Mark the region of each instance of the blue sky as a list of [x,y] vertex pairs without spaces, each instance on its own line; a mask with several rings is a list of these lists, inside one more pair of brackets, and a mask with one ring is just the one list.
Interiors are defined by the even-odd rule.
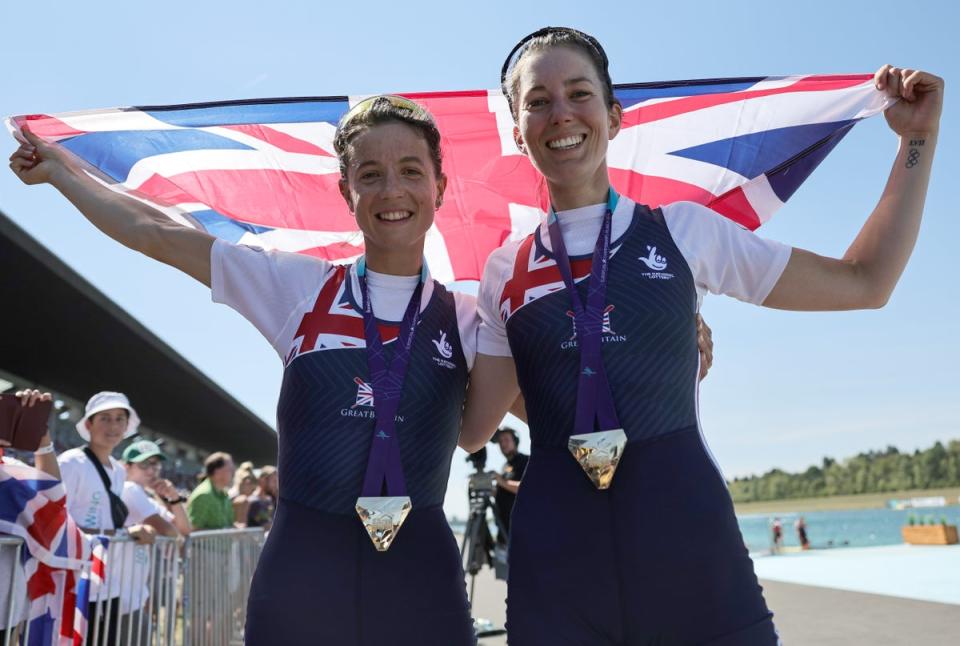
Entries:
[[[95,1],[74,12],[20,13],[0,48],[5,65],[0,115],[239,98],[494,88],[503,56],[521,36],[548,23],[575,26],[596,35],[608,50],[614,82],[806,73],[871,72],[885,62],[932,70],[948,80],[947,102],[923,227],[913,258],[887,308],[877,311],[830,314],[799,314],[765,310],[720,297],[708,297],[703,312],[714,330],[717,363],[701,391],[701,414],[707,439],[728,477],[772,468],[801,469],[826,455],[843,456],[893,443],[905,450],[960,436],[960,393],[954,374],[960,363],[955,244],[960,228],[949,190],[959,173],[957,111],[950,101],[960,70],[960,50],[955,33],[960,11],[950,2],[926,2],[918,8],[890,2],[572,3],[330,3],[175,2],[140,6],[129,3]],[[50,187],[25,188],[7,171],[0,172],[0,209],[272,425],[281,372],[279,362],[267,343],[238,314],[211,302],[205,288],[102,237]],[[880,117],[858,125],[762,233],[770,237],[824,254],[841,256],[877,200],[896,150],[896,140]],[[459,451],[454,464],[447,509],[462,516],[466,469]]]

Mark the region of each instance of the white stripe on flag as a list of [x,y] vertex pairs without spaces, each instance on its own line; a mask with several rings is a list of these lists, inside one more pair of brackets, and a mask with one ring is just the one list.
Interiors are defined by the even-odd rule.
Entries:
[[784,204],[775,193],[770,185],[766,175],[761,175],[747,183],[742,187],[744,194],[756,213],[759,219],[761,224],[767,222]]
[[276,150],[267,152],[258,150],[194,150],[158,155],[145,158],[133,165],[124,183],[128,188],[137,189],[155,174],[168,177],[194,172],[233,170],[263,170],[292,172],[317,175],[339,173],[339,165],[335,158],[309,154],[289,153]]

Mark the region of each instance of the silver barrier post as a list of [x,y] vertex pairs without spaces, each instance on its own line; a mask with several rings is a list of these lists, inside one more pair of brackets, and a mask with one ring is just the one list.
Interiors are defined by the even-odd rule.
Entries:
[[12,637],[20,628],[16,613],[17,607],[16,600],[17,594],[16,585],[23,541],[18,537],[0,537],[0,558],[5,561],[8,553],[10,554],[10,580],[6,606],[6,614],[2,626],[4,633],[3,646],[10,646]]

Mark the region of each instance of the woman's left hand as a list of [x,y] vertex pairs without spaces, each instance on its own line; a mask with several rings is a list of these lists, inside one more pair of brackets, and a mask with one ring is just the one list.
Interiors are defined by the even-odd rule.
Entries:
[[705,322],[699,312],[696,316],[697,338],[700,357],[700,370],[699,379],[703,381],[712,365],[713,359],[713,351],[712,330]]
[[900,136],[923,134],[935,135],[938,131],[942,108],[945,83],[943,79],[927,72],[884,65],[875,74],[874,79],[877,89],[883,91],[889,96],[900,100],[886,110],[884,114],[891,129]]

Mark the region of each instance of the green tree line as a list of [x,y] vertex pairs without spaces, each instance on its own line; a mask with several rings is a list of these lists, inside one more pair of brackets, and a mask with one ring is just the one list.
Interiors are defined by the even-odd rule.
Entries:
[[892,492],[907,490],[960,486],[960,440],[952,440],[945,446],[939,441],[927,450],[903,453],[891,445],[885,451],[869,451],[840,462],[826,456],[820,466],[811,466],[801,473],[788,473],[777,468],[762,475],[735,479],[728,483],[735,503],[841,495]]

